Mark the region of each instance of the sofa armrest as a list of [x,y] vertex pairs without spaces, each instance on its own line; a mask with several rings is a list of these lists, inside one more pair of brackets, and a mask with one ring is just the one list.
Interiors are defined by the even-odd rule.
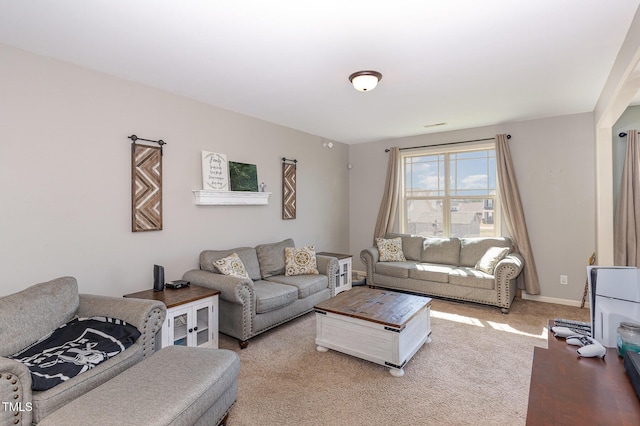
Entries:
[[250,301],[255,301],[253,280],[249,279],[245,279],[196,269],[188,271],[183,275],[183,279],[193,284],[220,291],[220,299],[236,304],[242,305]]
[[131,298],[123,298],[95,295],[79,294],[80,303],[78,313],[79,317],[104,316],[120,319],[136,327],[142,333],[136,344],[141,344],[143,348],[143,354],[145,357],[151,355],[155,350],[155,341],[156,333],[161,330],[166,314],[166,307],[161,301]]
[[375,269],[375,265],[379,260],[379,250],[375,247],[371,247],[361,251],[360,256],[361,259],[365,265],[366,277],[366,282],[368,286],[374,286],[373,277]]
[[316,260],[318,272],[328,277],[329,287],[331,291],[331,296],[335,295],[335,289],[337,284],[336,279],[339,269],[339,263],[337,258],[328,256],[320,255],[316,255]]
[[511,253],[501,260],[496,266],[494,271],[495,283],[497,294],[497,306],[501,307],[502,313],[508,313],[512,302],[516,292],[516,282],[515,278],[519,275],[523,268],[524,264],[524,260],[521,255],[515,253]]
[[523,269],[524,265],[524,260],[520,254],[514,253],[510,253],[501,260],[497,264],[494,271],[494,275],[496,278],[496,280],[503,280],[506,282],[517,277]]
[[3,357],[0,357],[0,426],[6,426],[18,424],[23,425],[30,425],[32,422],[32,382],[29,369],[23,364],[14,360]]

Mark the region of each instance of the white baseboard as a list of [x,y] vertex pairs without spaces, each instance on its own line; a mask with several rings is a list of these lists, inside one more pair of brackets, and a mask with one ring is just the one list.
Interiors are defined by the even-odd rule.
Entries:
[[[580,307],[581,303],[581,299],[580,301],[564,299],[554,298],[536,295],[530,295],[523,291],[521,297],[524,300],[530,300],[548,303],[558,304],[562,305]],[[588,309],[590,306],[588,300],[585,304],[585,308]]]

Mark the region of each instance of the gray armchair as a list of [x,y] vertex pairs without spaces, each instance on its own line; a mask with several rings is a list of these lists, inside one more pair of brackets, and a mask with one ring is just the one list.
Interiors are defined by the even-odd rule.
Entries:
[[[165,305],[157,301],[79,294],[76,278],[63,277],[32,286],[20,292],[0,298],[0,401],[4,402],[0,410],[0,426],[19,424],[28,425],[39,422],[50,413],[112,378],[155,352],[155,334],[161,329],[166,313]],[[27,367],[21,363],[7,357],[25,348],[75,317],[86,317],[103,316],[121,319],[136,327],[141,334],[137,341],[123,352],[91,369],[52,388],[44,391],[32,391],[31,375]]]

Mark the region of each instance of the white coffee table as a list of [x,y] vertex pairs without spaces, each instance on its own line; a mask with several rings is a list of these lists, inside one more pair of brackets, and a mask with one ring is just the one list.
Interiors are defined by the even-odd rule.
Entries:
[[404,366],[425,342],[430,342],[430,312],[431,298],[365,287],[357,287],[342,293],[315,306],[316,318],[316,340],[317,350],[324,352],[331,349],[389,367],[390,374],[401,378],[404,374]]

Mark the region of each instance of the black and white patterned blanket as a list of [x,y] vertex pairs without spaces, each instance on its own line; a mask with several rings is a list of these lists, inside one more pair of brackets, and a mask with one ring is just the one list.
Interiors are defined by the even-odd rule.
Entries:
[[47,390],[79,374],[88,370],[120,353],[133,344],[141,334],[135,327],[121,320],[105,317],[93,317],[89,318],[77,318],[63,325],[48,335],[26,348],[9,357],[26,365],[30,369],[32,380],[32,389],[38,391]]

